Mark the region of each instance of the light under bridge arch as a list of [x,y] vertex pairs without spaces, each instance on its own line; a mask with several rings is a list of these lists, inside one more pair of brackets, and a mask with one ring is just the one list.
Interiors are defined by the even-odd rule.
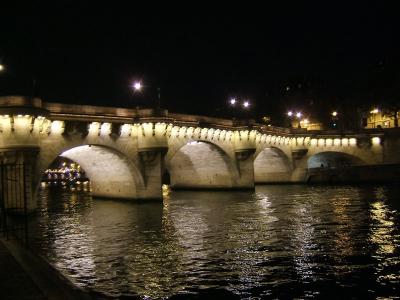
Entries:
[[201,140],[190,140],[178,148],[174,149],[173,153],[167,154],[165,164],[166,170],[169,174],[170,178],[170,183],[173,188],[207,188],[230,188],[235,187],[235,181],[238,176],[238,172],[233,160],[223,149],[216,144]]
[[332,151],[323,151],[313,155],[308,158],[307,165],[308,169],[320,168],[324,168],[328,167],[333,168],[339,168],[352,166],[363,165],[366,163],[362,159],[354,155],[342,152]]
[[329,151],[323,151],[309,157],[307,161],[307,176],[306,181],[310,183],[327,182],[347,182],[358,181],[362,175],[361,169],[356,168],[365,164],[365,162],[357,156],[350,154],[341,152]]
[[138,197],[138,190],[144,189],[145,185],[142,174],[135,164],[130,159],[120,152],[112,148],[99,145],[84,145],[71,148],[62,152],[59,156],[65,157],[78,163],[85,171],[87,176],[91,182],[92,192],[93,196],[120,199],[134,199]]
[[289,182],[290,180],[292,168],[289,159],[283,151],[278,148],[274,147],[267,147],[258,153],[254,160],[254,179],[256,183],[266,183]]

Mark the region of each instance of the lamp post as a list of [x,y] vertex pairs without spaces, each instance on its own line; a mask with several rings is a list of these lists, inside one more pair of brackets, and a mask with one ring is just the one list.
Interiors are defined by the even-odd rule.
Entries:
[[287,117],[288,115],[290,122],[289,120],[290,124],[289,127],[292,127],[293,123],[292,125],[292,120],[293,118],[297,118],[297,122],[298,122],[297,126],[298,128],[302,127],[300,125],[300,118],[301,118],[303,114],[301,112],[297,112],[295,113],[292,111],[288,111],[287,113]]
[[[33,73],[33,76],[28,80],[31,81],[32,86],[31,84],[32,89],[31,94],[32,97],[36,97],[37,95],[37,82],[36,78]],[[9,75],[9,71],[7,71],[7,67],[4,64],[0,63],[0,73],[6,72],[5,76],[8,77]],[[25,80],[25,77],[22,77],[23,80]]]
[[135,105],[136,103],[136,110],[139,110],[139,106],[137,101],[135,101],[134,96],[135,93],[137,92],[141,92],[142,88],[142,83],[139,81],[134,81],[131,85],[132,93],[133,91],[132,96],[132,101]]
[[229,105],[232,111],[233,119],[234,120],[238,117],[240,117],[242,112],[245,111],[246,115],[246,119],[248,116],[248,112],[251,106],[251,104],[250,100],[239,100],[235,98],[231,98],[230,100],[229,98]]
[[132,86],[135,92],[136,91],[140,91],[142,89],[142,85],[140,81],[135,81],[137,82],[134,82]]
[[338,113],[337,111],[333,111],[331,114],[331,124],[332,128],[337,129],[338,117]]
[[[135,81],[132,85],[134,92],[140,92],[145,88],[153,88],[155,87],[148,86],[143,85],[140,81]],[[157,96],[157,100],[156,107],[157,109],[161,109],[161,89],[160,87],[156,87]]]

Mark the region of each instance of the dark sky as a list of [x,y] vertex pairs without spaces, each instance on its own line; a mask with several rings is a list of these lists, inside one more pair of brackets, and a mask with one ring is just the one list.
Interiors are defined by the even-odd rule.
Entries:
[[[385,4],[340,4],[336,2],[304,5],[287,2],[278,7],[264,6],[247,8],[247,2],[233,9],[214,7],[201,3],[155,11],[156,2],[150,7],[119,6],[110,4],[100,5],[100,1],[84,4],[71,1],[51,6],[32,1],[28,6],[18,3],[13,7],[2,4],[1,14],[0,59],[7,69],[0,76],[0,94],[32,94],[32,77],[36,82],[36,92],[44,101],[125,107],[155,105],[155,87],[161,87],[162,106],[172,111],[222,116],[227,116],[227,100],[232,96],[251,99],[252,103],[252,115],[272,115],[276,118],[288,109],[313,110],[330,109],[342,105],[380,102],[390,99],[399,101],[400,58],[398,10]],[[149,86],[140,94],[132,94],[129,83],[138,78]]]

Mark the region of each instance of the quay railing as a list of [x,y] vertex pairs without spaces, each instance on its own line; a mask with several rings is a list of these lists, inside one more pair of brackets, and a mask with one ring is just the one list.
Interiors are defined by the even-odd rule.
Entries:
[[0,233],[7,239],[16,239],[23,243],[27,248],[28,244],[28,225],[27,202],[30,190],[28,186],[30,172],[27,172],[29,166],[23,163],[19,164],[8,164],[0,163],[0,186],[1,190],[0,197]]

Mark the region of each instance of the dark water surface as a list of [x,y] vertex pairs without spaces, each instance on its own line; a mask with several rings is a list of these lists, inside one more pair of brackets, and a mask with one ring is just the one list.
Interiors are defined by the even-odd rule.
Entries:
[[37,217],[31,230],[32,247],[78,285],[95,292],[111,296],[138,296],[151,299],[168,298],[210,298],[214,296],[245,299],[270,298],[356,298],[365,299],[400,296],[400,196],[398,186],[333,186],[275,185],[269,186],[257,186],[255,192],[218,192],[182,191],[170,193],[162,203],[132,203],[94,199],[89,194],[47,189],[42,190]]

